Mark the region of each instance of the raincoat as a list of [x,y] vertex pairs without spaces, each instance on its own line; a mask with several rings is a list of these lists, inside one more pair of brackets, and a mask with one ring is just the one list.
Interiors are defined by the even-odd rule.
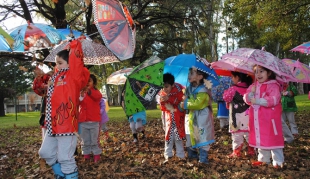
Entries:
[[289,84],[289,85],[286,90],[285,88],[284,91],[287,91],[291,94],[287,95],[282,95],[281,102],[282,100],[282,107],[283,111],[288,112],[296,112],[297,110],[297,108],[296,103],[294,98],[298,93],[298,92],[295,86],[291,84]]
[[[170,137],[172,132],[176,132],[177,139],[178,138],[182,140],[185,139],[185,130],[184,121],[185,115],[184,111],[181,111],[179,105],[182,100],[183,94],[183,86],[177,83],[175,83],[173,88],[171,90],[170,94],[168,94],[169,97],[167,101],[161,102],[160,103],[160,108],[164,113],[164,117],[166,126],[165,131],[165,140],[167,141],[171,141]],[[166,95],[164,91],[162,89],[159,93],[159,96],[163,96]],[[173,129],[178,129],[176,130]]]
[[[275,80],[270,80],[263,83],[255,83],[250,86],[247,90],[244,96],[244,99],[247,104],[251,105],[249,109],[249,145],[252,147],[269,150],[271,149],[284,148],[284,139],[282,133],[282,122],[281,120],[282,108],[280,100],[281,100],[280,87],[279,83]],[[264,98],[267,102],[267,106],[263,106],[255,104],[251,104],[250,97],[252,92],[256,100],[257,99]],[[256,90],[254,95],[251,90],[254,85],[256,86]]]
[[214,133],[214,129],[213,116],[211,108],[211,100],[207,89],[204,85],[200,85],[196,87],[189,86],[186,90],[187,99],[184,100],[184,109],[188,110],[188,114],[186,116],[186,128],[187,126],[189,131],[192,147],[195,148],[205,146],[215,142]]
[[90,92],[86,92],[83,99],[80,103],[79,110],[79,122],[99,122],[101,121],[100,106],[100,101],[102,97],[102,95],[99,90],[97,90],[93,88],[90,89]]
[[81,89],[87,85],[89,76],[89,71],[84,67],[82,50],[80,40],[75,40],[70,43],[69,68],[60,70],[54,74],[51,78],[52,84],[48,88],[48,96],[46,110],[46,119],[47,131],[48,135],[53,136],[63,136],[74,135],[74,133],[78,131],[78,113],[79,97]]

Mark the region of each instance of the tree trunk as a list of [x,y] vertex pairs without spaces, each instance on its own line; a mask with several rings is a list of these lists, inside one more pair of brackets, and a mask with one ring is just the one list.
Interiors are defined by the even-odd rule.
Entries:
[[4,102],[4,97],[1,93],[0,96],[0,117],[6,116],[5,115]]
[[304,94],[304,92],[303,83],[298,83],[297,88],[299,96],[300,95]]
[[20,3],[22,7],[24,14],[24,19],[26,19],[26,21],[30,21],[28,22],[33,23],[32,18],[27,5],[25,1],[23,0],[19,0]]

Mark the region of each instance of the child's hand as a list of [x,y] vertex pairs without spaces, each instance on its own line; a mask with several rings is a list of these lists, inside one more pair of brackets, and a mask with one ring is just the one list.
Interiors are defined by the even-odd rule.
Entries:
[[253,86],[252,85],[251,92],[255,93],[256,89],[256,88],[257,87]]
[[255,98],[251,98],[251,104],[256,104],[256,99]]
[[168,96],[166,94],[165,96],[161,96],[160,99],[161,102],[164,102],[168,100]]

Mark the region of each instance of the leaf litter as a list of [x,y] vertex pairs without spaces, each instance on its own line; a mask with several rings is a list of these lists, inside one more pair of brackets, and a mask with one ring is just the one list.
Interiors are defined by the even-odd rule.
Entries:
[[[308,112],[296,113],[296,121],[299,128],[299,137],[290,144],[285,144],[284,152],[285,160],[283,169],[275,169],[270,165],[266,165],[259,167],[252,167],[251,162],[256,160],[256,157],[247,157],[244,148],[242,157],[238,159],[233,159],[226,157],[232,152],[230,135],[227,131],[219,129],[218,121],[215,118],[215,128],[216,142],[212,144],[209,153],[209,165],[201,164],[196,161],[180,160],[174,157],[166,163],[164,163],[164,133],[160,119],[149,119],[146,128],[146,136],[143,140],[140,136],[139,143],[133,143],[133,140],[129,124],[125,122],[121,123],[112,122],[108,123],[110,137],[107,141],[102,133],[100,137],[103,152],[101,155],[101,160],[97,163],[90,161],[85,161],[79,148],[76,158],[79,170],[79,178],[83,179],[117,178],[160,178],[164,179],[181,178],[204,178],[208,179],[225,178],[286,178],[290,179],[297,178],[307,178],[310,174],[310,131],[309,133],[310,124],[308,120],[310,116]],[[2,129],[0,135],[0,178],[54,178],[52,169],[46,164],[44,160],[39,158],[38,153],[41,143],[41,127],[21,128],[15,125],[15,127],[8,129]]]

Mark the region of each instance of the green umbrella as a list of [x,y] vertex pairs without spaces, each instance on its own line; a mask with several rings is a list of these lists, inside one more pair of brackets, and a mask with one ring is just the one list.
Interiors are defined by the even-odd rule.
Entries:
[[124,109],[127,116],[129,116],[138,112],[145,111],[147,108],[153,101],[155,97],[159,91],[163,86],[163,77],[164,63],[161,59],[156,56],[152,56],[141,64],[135,68],[133,70],[128,76],[125,84],[124,99]]

